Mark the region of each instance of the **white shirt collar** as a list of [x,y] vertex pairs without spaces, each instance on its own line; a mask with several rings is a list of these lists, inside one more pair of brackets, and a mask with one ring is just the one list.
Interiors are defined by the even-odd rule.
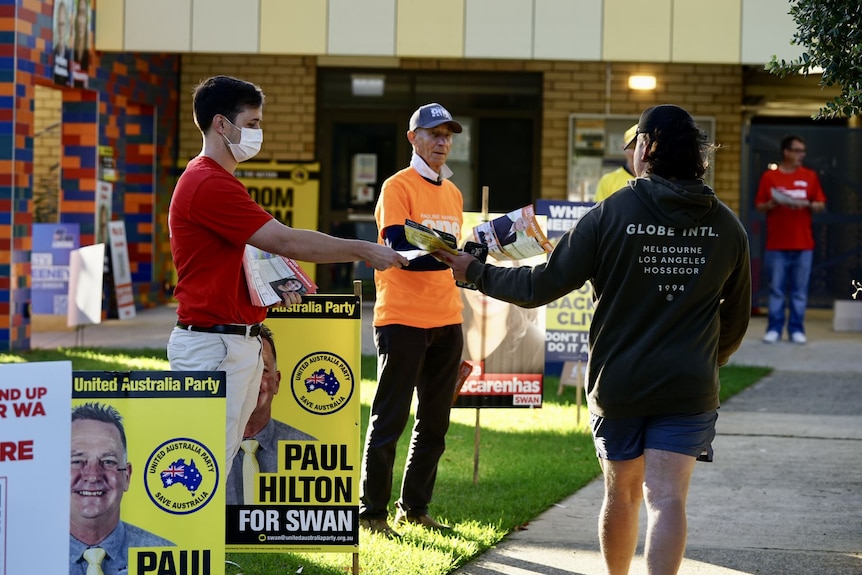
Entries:
[[442,166],[439,174],[434,171],[421,156],[420,156],[414,151],[412,154],[410,165],[421,175],[426,178],[435,181],[440,181],[443,179],[449,179],[453,174],[452,170],[445,164]]

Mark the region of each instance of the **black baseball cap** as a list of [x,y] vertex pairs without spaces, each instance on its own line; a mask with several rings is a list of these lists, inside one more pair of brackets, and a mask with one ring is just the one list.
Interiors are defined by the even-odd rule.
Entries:
[[413,114],[410,119],[409,126],[409,131],[414,131],[418,128],[424,128],[429,129],[448,123],[454,133],[460,133],[463,131],[461,124],[454,120],[451,115],[444,107],[437,103],[429,103],[418,108]]
[[662,131],[672,127],[695,128],[696,124],[690,114],[685,110],[678,106],[670,104],[664,104],[648,108],[641,115],[637,125],[637,129],[635,135],[625,144],[624,149],[628,149],[635,146],[638,134],[651,134],[657,131]]

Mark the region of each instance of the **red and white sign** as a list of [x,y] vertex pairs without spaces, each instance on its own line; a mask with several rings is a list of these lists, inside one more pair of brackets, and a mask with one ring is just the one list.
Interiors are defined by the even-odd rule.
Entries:
[[59,574],[68,573],[70,492],[69,485],[70,408],[72,381],[72,362],[64,361],[0,365],[0,575],[15,575],[21,573]]
[[131,279],[127,240],[124,221],[111,221],[108,225],[110,240],[110,251],[118,314],[118,318],[122,320],[135,317],[136,311]]

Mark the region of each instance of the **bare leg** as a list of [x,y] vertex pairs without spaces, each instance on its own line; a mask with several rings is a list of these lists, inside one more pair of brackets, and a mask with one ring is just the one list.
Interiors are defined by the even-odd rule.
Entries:
[[687,534],[686,505],[689,485],[696,458],[687,455],[654,449],[646,449],[644,454],[645,464],[645,478],[644,489],[647,513],[647,529],[645,551],[648,575],[677,575],[684,554]]
[[599,536],[602,552],[609,575],[626,575],[628,571],[637,546],[640,508],[643,501],[644,456],[632,460],[622,461],[600,460],[604,472],[605,494],[599,518]]

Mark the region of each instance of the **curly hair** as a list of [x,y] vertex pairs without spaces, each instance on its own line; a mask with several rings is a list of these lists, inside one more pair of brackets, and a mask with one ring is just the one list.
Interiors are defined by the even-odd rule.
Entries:
[[719,147],[709,141],[707,134],[696,125],[684,122],[675,122],[646,134],[649,140],[646,158],[649,164],[648,172],[667,179],[688,180],[695,180],[702,179],[708,168],[708,154]]

